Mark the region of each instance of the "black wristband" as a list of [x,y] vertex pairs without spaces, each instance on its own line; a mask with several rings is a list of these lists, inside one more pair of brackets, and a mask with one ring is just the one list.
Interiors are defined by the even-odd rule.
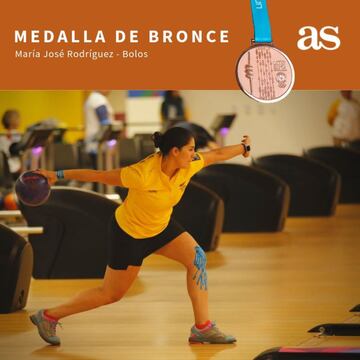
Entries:
[[242,154],[246,154],[249,150],[250,152],[250,146],[243,143],[240,144],[243,145],[244,149],[244,153]]
[[64,179],[64,171],[62,170],[58,170],[57,172],[56,170],[56,175],[58,180],[60,179]]

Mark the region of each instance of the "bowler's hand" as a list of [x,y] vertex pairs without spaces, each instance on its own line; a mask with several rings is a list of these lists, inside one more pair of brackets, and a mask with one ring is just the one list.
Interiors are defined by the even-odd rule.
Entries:
[[52,171],[50,171],[42,169],[38,169],[33,172],[38,173],[42,175],[47,178],[48,182],[50,186],[54,185],[57,180],[56,172]]
[[[251,139],[248,135],[244,135],[242,141],[240,142],[246,145],[250,145],[251,147]],[[250,156],[250,151],[249,151],[245,153],[242,155],[246,158]]]

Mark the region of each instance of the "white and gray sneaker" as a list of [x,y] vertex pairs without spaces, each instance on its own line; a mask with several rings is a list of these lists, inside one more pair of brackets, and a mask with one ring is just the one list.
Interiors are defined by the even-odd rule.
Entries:
[[215,322],[211,322],[211,324],[204,329],[200,330],[193,326],[191,329],[189,339],[189,343],[194,344],[198,343],[207,344],[231,344],[236,342],[236,338],[231,335],[227,335],[220,331]]
[[36,313],[30,316],[30,319],[33,324],[37,326],[39,334],[43,340],[52,345],[60,345],[60,339],[56,334],[56,327],[59,323],[60,327],[61,325],[58,321],[49,319],[44,315],[44,309],[40,310]]

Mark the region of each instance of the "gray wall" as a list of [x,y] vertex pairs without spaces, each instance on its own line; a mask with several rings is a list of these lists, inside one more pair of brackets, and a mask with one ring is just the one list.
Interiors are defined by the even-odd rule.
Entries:
[[[226,144],[234,144],[240,142],[243,134],[247,134],[252,137],[253,145],[253,156],[259,156],[274,153],[280,153],[301,154],[303,149],[323,145],[332,145],[331,129],[327,122],[327,114],[330,106],[340,95],[338,91],[294,91],[284,100],[275,104],[261,104],[249,98],[239,90],[232,91],[220,90],[184,90],[180,92],[183,98],[191,121],[199,124],[209,129],[212,122],[217,114],[236,112],[238,116],[226,140]],[[127,91],[120,90],[111,92],[109,98],[113,105],[116,112],[122,112],[126,110],[126,101]],[[353,93],[356,99],[360,99],[360,90]],[[236,161],[247,163],[249,160],[239,157]],[[144,120],[149,115],[144,107]],[[156,113],[160,119],[160,109]]]
[[[331,129],[327,123],[327,112],[332,102],[340,96],[339,91],[294,91],[283,101],[273,104],[260,104],[249,98],[240,91],[228,91],[212,90],[206,91],[189,90],[181,92],[192,121],[203,125],[208,129],[216,114],[236,112],[238,117],[226,140],[226,144],[233,144],[239,142],[243,134],[247,134],[252,137],[253,145],[253,156],[259,156],[272,153],[280,153],[301,154],[303,149],[316,146],[332,144]],[[354,96],[359,99],[360,92],[354,92]],[[247,162],[244,158],[238,158],[238,161]]]

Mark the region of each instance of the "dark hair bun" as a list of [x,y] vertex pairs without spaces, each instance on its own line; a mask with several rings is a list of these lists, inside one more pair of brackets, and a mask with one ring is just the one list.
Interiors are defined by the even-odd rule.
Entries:
[[154,144],[155,148],[160,148],[163,141],[163,134],[160,132],[155,132],[152,137]]

